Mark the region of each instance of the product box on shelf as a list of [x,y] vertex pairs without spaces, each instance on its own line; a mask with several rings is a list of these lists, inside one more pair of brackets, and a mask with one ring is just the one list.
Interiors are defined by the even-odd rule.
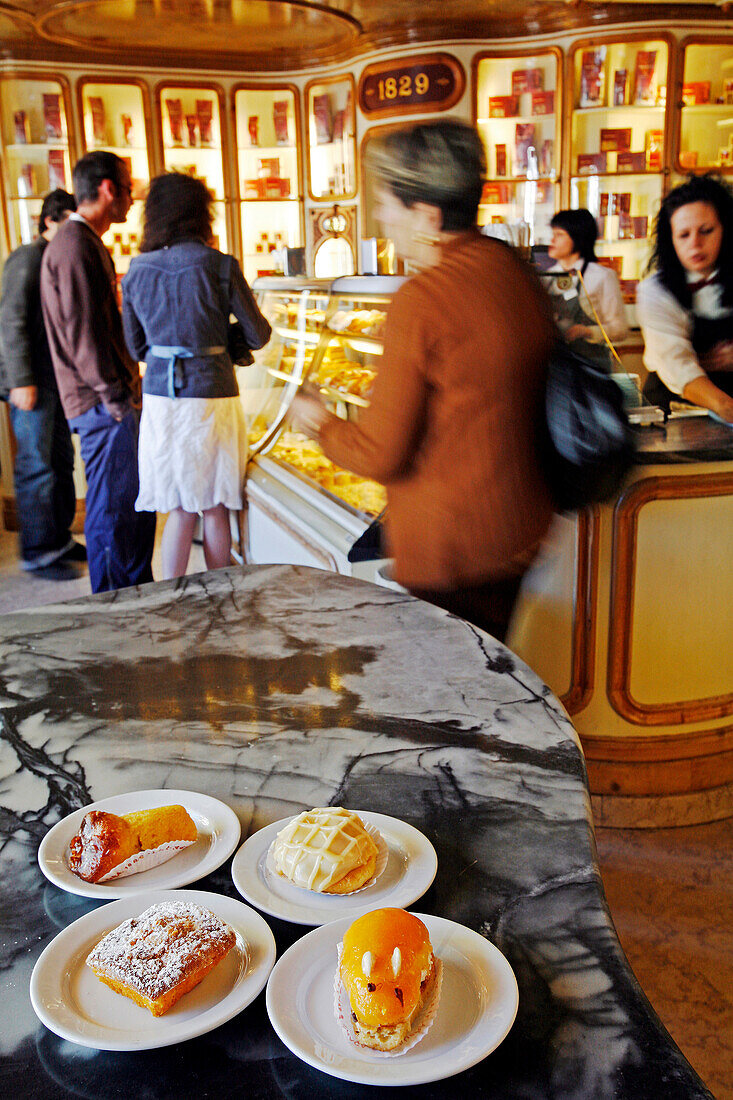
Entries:
[[531,94],[531,113],[536,116],[551,115],[554,113],[554,90],[544,90],[540,91],[533,91]]
[[101,96],[90,96],[88,101],[92,125],[93,142],[97,145],[105,145],[107,140],[106,125],[106,116],[104,102]]
[[634,81],[634,103],[638,105],[651,105],[655,103],[656,95],[653,85],[657,54],[657,50],[640,50],[637,54]]
[[64,151],[60,149],[53,150],[48,150],[48,162],[49,190],[54,190],[58,188],[66,189],[66,177],[64,159]]
[[185,122],[189,147],[196,147],[198,143],[198,117],[194,114],[187,114],[185,117]]
[[602,266],[608,267],[616,273],[620,279],[621,275],[623,264],[623,256],[599,256],[596,261]]
[[617,162],[617,172],[641,173],[646,171],[647,156],[645,152],[638,152],[624,151],[618,153]]
[[507,172],[507,150],[505,142],[500,144],[496,144],[495,149],[496,171],[496,176],[506,176]]
[[554,150],[554,143],[553,139],[549,138],[543,141],[540,151],[539,166],[540,172],[544,175],[551,175],[553,170]]
[[266,177],[264,181],[265,187],[265,197],[278,199],[290,197],[290,180],[278,177]]
[[256,199],[265,197],[265,180],[260,177],[255,179],[244,179],[243,183],[244,199]]
[[42,98],[43,100],[43,112],[46,141],[59,141],[63,140],[63,132],[61,110],[61,95],[53,93],[44,93]]
[[655,129],[647,131],[645,139],[645,148],[647,163],[647,169],[650,171],[660,171],[662,166],[663,132],[662,130]]
[[13,117],[14,129],[14,139],[17,144],[26,144],[30,142],[30,129],[29,122],[26,111],[22,110],[14,111]]
[[511,78],[511,90],[513,96],[517,96],[525,92],[534,92],[544,89],[544,71],[540,68],[526,68],[512,71]]
[[698,152],[694,150],[680,150],[679,155],[679,160],[681,168],[688,170],[696,168],[698,163]]
[[165,102],[168,116],[171,142],[175,146],[179,146],[183,145],[183,113],[181,99],[166,99]]
[[577,161],[577,170],[579,175],[606,173],[607,169],[607,157],[606,153],[592,153],[590,154],[578,154]]
[[317,144],[329,144],[332,139],[333,125],[331,99],[328,93],[313,96],[313,113],[315,121]]
[[273,121],[275,133],[276,144],[281,145],[286,145],[290,144],[288,125],[288,104],[287,100],[281,100],[273,102]]
[[36,170],[34,166],[30,164],[23,164],[20,170],[20,174],[18,178],[18,194],[22,197],[29,197],[37,195],[38,191]]
[[515,153],[514,166],[515,174],[521,174],[527,172],[529,161],[529,150],[535,146],[535,128],[533,123],[517,123],[515,129]]
[[626,104],[626,100],[628,79],[628,71],[625,67],[614,71],[613,92],[613,106],[622,106]]
[[507,204],[510,200],[511,194],[510,185],[501,183],[484,183],[481,199],[481,204]]
[[581,59],[579,104],[580,108],[602,106],[605,100],[605,69],[606,47],[602,46],[596,49],[584,51]]
[[709,81],[698,81],[683,84],[682,93],[682,99],[685,106],[707,104],[710,100],[710,93],[711,85]]
[[199,133],[201,144],[207,146],[212,144],[213,140],[213,102],[209,99],[197,99],[195,103],[198,122]]
[[257,173],[260,178],[275,177],[280,177],[280,161],[279,157],[268,157],[266,158],[258,158],[258,164]]
[[518,115],[519,111],[519,101],[517,96],[494,96],[489,98],[489,118],[510,118]]
[[600,150],[603,152],[610,152],[629,151],[631,144],[632,132],[631,128],[601,128],[600,133]]

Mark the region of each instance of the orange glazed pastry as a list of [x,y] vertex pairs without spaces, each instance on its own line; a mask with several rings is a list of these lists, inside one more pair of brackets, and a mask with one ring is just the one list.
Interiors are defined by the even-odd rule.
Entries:
[[190,903],[174,901],[153,905],[138,917],[129,919],[108,933],[88,955],[87,964],[99,979],[116,992],[126,996],[156,1016],[162,1016],[185,994],[195,987],[226,955],[237,939],[231,928],[211,911]]
[[378,1050],[391,1051],[403,1044],[410,1035],[421,1009],[432,992],[436,978],[435,960],[427,929],[419,918],[401,909],[386,908],[373,911],[357,919],[345,933],[339,968],[340,977],[349,999],[354,1030],[359,1043]]
[[[197,839],[196,826],[187,811],[181,805],[172,805],[120,815],[98,810],[89,811],[82,820],[79,833],[70,840],[68,864],[70,870],[80,878],[95,883],[114,876],[114,869],[132,857],[167,844],[176,844],[183,848]],[[138,870],[145,869],[142,863]],[[170,855],[177,854],[172,849]]]

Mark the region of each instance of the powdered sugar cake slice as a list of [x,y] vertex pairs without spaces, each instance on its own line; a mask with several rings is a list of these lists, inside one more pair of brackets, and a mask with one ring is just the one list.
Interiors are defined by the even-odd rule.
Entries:
[[214,913],[200,906],[182,900],[153,904],[138,917],[130,918],[109,932],[88,955],[87,964],[104,983],[159,1016],[166,1012],[186,993],[195,987],[226,955],[234,945],[236,937],[231,928]]

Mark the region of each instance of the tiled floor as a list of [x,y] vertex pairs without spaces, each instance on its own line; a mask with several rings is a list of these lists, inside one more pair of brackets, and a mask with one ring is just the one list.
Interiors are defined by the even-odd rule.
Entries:
[[[664,830],[631,830],[597,829],[597,841],[601,870],[611,911],[625,952],[647,996],[683,1052],[719,1100],[733,1100],[733,819],[708,825]],[[88,595],[90,590],[86,567],[72,567],[63,581],[24,574],[18,568],[15,536],[0,529],[0,613]],[[200,571],[205,567],[200,547],[194,546],[188,572]],[[154,575],[159,576],[159,550],[153,560]]]

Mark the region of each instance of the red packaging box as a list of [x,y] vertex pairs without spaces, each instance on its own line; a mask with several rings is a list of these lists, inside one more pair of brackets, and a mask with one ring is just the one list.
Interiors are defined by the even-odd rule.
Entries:
[[654,74],[656,62],[657,51],[640,50],[637,54],[634,82],[634,104],[655,104],[655,95],[653,87]]
[[265,187],[264,189],[266,198],[285,198],[289,196],[290,192],[290,180],[278,177],[268,177],[263,180]]
[[273,102],[273,120],[276,142],[279,145],[285,145],[289,144],[288,118],[288,100],[281,100]]
[[483,189],[481,198],[481,202],[485,204],[500,204],[509,202],[509,185],[501,183],[485,183]]
[[602,266],[607,267],[614,271],[620,279],[623,263],[623,256],[597,256],[597,262]]
[[577,160],[577,168],[578,174],[582,175],[597,174],[606,172],[607,168],[607,157],[605,153],[595,153],[593,154],[579,154]]
[[696,82],[684,83],[682,90],[682,99],[685,105],[698,105],[710,102],[710,88],[711,86],[709,81]]
[[489,98],[489,117],[494,118],[507,118],[516,116],[519,112],[518,96],[497,96]]
[[535,143],[535,128],[533,123],[517,123],[515,129],[515,160],[514,165],[516,173],[526,173],[528,166],[528,155],[530,147],[533,147]]
[[630,149],[631,143],[632,132],[631,128],[601,128],[600,133],[600,148],[602,152],[616,151],[626,151]]
[[313,114],[315,122],[317,144],[329,144],[332,139],[332,113],[331,100],[328,92],[313,96]]
[[693,150],[681,150],[679,154],[679,162],[681,167],[686,170],[694,169],[697,165],[698,161],[698,152]]
[[554,90],[547,91],[533,91],[531,95],[531,115],[552,115],[554,112]]
[[636,239],[648,237],[648,218],[647,214],[642,216],[633,216],[631,220],[633,228],[633,235]]
[[589,107],[600,106],[604,103],[605,91],[605,69],[606,47],[602,46],[594,50],[583,51],[581,62],[579,107]]
[[626,68],[616,70],[614,74],[613,95],[613,106],[619,106],[625,105],[628,79],[628,72]]
[[540,68],[529,68],[512,71],[511,80],[512,95],[517,96],[525,92],[534,92],[544,89],[544,71]]
[[64,160],[64,150],[56,149],[58,150],[49,150],[48,157],[49,189],[54,190],[58,188],[66,189],[66,180]]
[[244,179],[244,199],[250,199],[265,198],[265,179]]
[[507,172],[507,161],[506,144],[498,144],[495,146],[496,168],[496,176],[506,176]]
[[633,152],[625,151],[619,153],[617,159],[617,171],[639,173],[646,171],[646,154],[643,152]]
[[646,171],[646,154],[642,152],[633,152],[625,151],[619,153],[617,159],[617,172],[642,172]]
[[258,158],[258,176],[262,178],[275,177],[280,177],[280,161],[279,157],[272,157],[268,158]]
[[61,115],[61,106],[60,102],[61,98],[59,94],[45,93],[43,96],[43,110],[45,134],[47,141],[59,141],[63,139],[63,131]]

